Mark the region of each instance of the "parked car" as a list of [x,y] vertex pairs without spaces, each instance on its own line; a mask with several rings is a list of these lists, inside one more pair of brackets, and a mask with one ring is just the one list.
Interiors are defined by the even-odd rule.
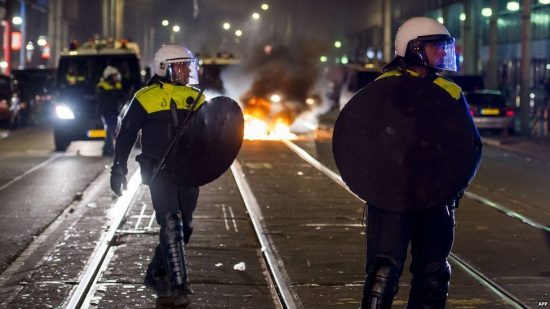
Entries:
[[508,105],[505,97],[500,91],[492,90],[478,90],[464,93],[467,101],[469,105],[471,114],[478,129],[484,129],[499,130],[505,133],[513,133],[514,128],[515,112],[514,107]]
[[0,75],[0,125],[9,128],[14,128],[21,125],[21,119],[23,111],[28,107],[21,98],[21,94],[17,80],[10,76]]
[[50,114],[49,111],[54,87],[55,69],[23,69],[21,70],[13,70],[12,75],[18,80],[22,101],[28,103],[28,108],[22,111],[21,116],[21,120],[23,124],[33,124],[39,122],[43,122],[47,120]]

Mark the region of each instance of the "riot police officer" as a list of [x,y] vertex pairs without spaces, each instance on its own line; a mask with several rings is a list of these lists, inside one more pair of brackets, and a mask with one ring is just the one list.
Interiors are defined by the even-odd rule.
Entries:
[[[478,165],[481,154],[481,144],[478,132],[472,122],[469,134],[473,139],[472,164],[460,168],[473,171],[467,181],[444,201],[427,208],[420,206],[405,211],[392,209],[392,205],[384,205],[368,203],[366,276],[361,308],[391,308],[394,297],[398,290],[398,282],[403,270],[409,243],[411,243],[412,262],[410,268],[413,277],[408,302],[408,308],[444,308],[448,293],[451,271],[447,258],[450,253],[454,236],[454,211],[468,183],[472,178]],[[398,30],[395,41],[396,57],[383,69],[383,73],[378,80],[399,76],[413,77],[430,81],[444,90],[434,87],[453,104],[463,104],[465,117],[469,117],[463,95],[460,88],[450,80],[438,74],[443,70],[456,71],[455,52],[455,41],[444,26],[431,18],[423,17],[417,17],[407,20]],[[399,98],[412,102],[416,98]],[[433,91],[428,88],[421,91]]]
[[185,250],[193,229],[191,224],[199,193],[199,187],[178,185],[171,176],[169,169],[161,169],[155,179],[149,183],[151,173],[161,160],[176,133],[177,125],[173,120],[174,117],[181,119],[189,112],[193,102],[197,99],[196,110],[205,102],[204,96],[197,98],[201,93],[189,85],[198,84],[197,61],[193,54],[184,46],[172,44],[161,47],[154,56],[154,75],[149,81],[146,87],[136,93],[122,121],[116,142],[114,162],[111,171],[111,188],[117,195],[121,195],[121,189],[125,189],[127,169],[126,163],[130,152],[140,130],[141,134],[142,152],[137,158],[141,168],[143,182],[149,185],[153,206],[156,213],[156,219],[161,228],[157,247],[146,273],[145,284],[156,292],[160,303],[178,306],[185,306],[190,302],[188,296],[192,291],[189,283]]
[[118,114],[123,103],[123,89],[121,81],[121,74],[114,66],[107,66],[104,70],[100,82],[96,85],[97,93],[97,97],[99,105],[99,110],[103,124],[106,130],[105,144],[103,148],[103,156],[112,156],[114,152],[114,146],[115,132],[118,118]]

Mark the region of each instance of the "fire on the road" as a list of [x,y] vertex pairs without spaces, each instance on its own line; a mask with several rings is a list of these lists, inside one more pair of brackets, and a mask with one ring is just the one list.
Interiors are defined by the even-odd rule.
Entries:
[[252,97],[247,102],[243,110],[245,123],[244,138],[250,140],[288,140],[295,139],[296,135],[290,132],[290,126],[292,118],[289,112],[284,110],[275,111],[271,102],[265,99],[257,97]]

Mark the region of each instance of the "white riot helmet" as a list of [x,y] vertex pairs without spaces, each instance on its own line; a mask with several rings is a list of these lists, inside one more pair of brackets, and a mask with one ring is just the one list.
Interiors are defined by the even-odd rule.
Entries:
[[174,44],[170,44],[162,47],[156,52],[153,60],[154,72],[158,77],[167,82],[181,85],[194,84],[198,84],[199,80],[198,77],[197,60],[191,51],[189,51],[185,46]]
[[121,77],[120,73],[118,69],[112,66],[108,65],[104,70],[102,75],[105,80],[109,79],[112,75],[115,75],[114,80],[119,81],[120,81]]
[[[397,32],[395,42],[395,52],[397,56],[404,57],[407,65],[416,64],[422,65],[440,70],[456,71],[455,39],[450,34],[444,25],[431,18],[425,17],[414,17],[403,23]],[[438,49],[436,59],[430,59],[429,54],[426,53],[426,47],[429,43],[431,47]]]

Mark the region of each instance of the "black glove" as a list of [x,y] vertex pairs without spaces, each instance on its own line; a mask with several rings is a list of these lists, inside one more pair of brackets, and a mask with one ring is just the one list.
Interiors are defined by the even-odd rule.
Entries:
[[116,195],[120,196],[122,195],[122,191],[127,189],[127,182],[126,177],[125,177],[128,171],[126,166],[116,164],[111,167],[111,171],[110,184],[112,190]]

